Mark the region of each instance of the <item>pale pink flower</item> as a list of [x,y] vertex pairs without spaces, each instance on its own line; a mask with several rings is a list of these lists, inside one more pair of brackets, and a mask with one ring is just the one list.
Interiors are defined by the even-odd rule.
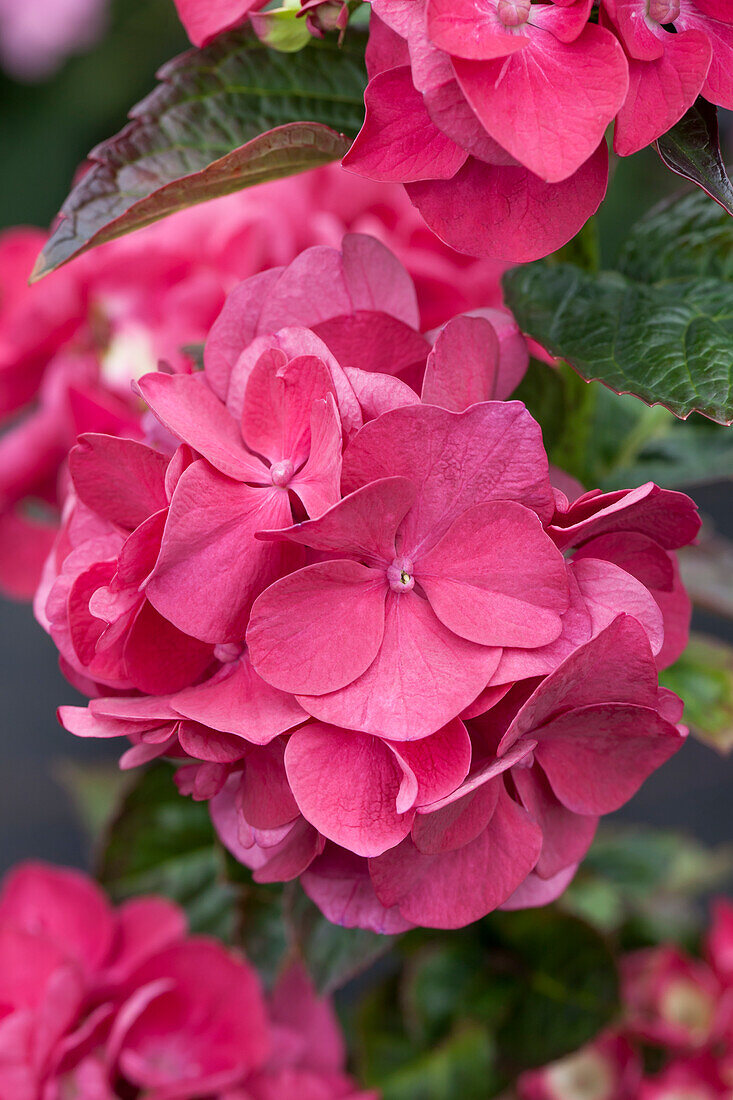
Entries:
[[99,38],[106,22],[107,0],[23,0],[0,0],[0,64],[11,76],[24,81],[35,81],[50,77],[68,55],[87,50]]

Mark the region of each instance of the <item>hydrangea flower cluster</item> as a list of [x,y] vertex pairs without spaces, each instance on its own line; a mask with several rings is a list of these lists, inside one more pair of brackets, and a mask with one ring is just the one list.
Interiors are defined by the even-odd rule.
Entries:
[[[402,183],[432,231],[459,251],[522,263],[553,253],[573,237],[601,203],[607,186],[608,158],[604,132],[615,121],[614,150],[626,157],[667,133],[701,94],[713,103],[733,110],[733,11],[728,0],[598,0],[476,0],[371,0],[365,123],[343,163],[354,172],[375,180]],[[193,41],[199,46],[263,7],[263,0],[177,0],[178,9]]]
[[[704,960],[692,958],[672,944],[637,951],[622,959],[622,996],[624,1008],[622,1025],[571,1056],[538,1071],[523,1074],[518,1085],[519,1100],[715,1100],[728,1100],[733,1090],[733,904],[722,899],[714,905],[712,926],[707,938]],[[643,1048],[653,1049],[658,1070],[654,1074],[644,1073]]]
[[135,235],[107,244],[30,288],[27,279],[45,239],[40,230],[16,229],[0,234],[0,424],[6,429],[0,439],[0,590],[30,600],[58,526],[58,506],[65,494],[64,462],[78,434],[89,430],[143,438],[143,405],[130,394],[130,382],[165,361],[178,371],[192,368],[183,348],[202,343],[228,292],[243,278],[290,260],[312,244],[339,244],[346,229],[370,232],[395,249],[415,279],[420,298],[422,327],[431,328],[464,309],[500,305],[501,264],[471,260],[448,249],[427,229],[401,188],[355,179],[335,165],[186,210]]
[[543,904],[564,890],[592,839],[598,817],[618,808],[684,742],[680,700],[658,685],[657,669],[674,660],[686,642],[690,610],[672,551],[696,538],[700,520],[689,497],[648,484],[630,491],[588,493],[548,466],[540,428],[520,402],[507,400],[526,369],[528,348],[509,316],[491,309],[455,317],[428,340],[421,332],[413,282],[394,256],[372,237],[350,235],[340,250],[315,246],[288,265],[251,277],[231,293],[207,340],[203,373],[148,373],[138,386],[159,424],[147,441],[84,434],[70,456],[71,489],[61,529],[36,600],[37,616],[57,643],[68,678],[93,698],[88,708],[63,707],[60,721],[78,736],[129,737],[124,767],[165,754],[185,760],[176,775],[181,792],[208,800],[222,842],[264,882],[299,879],[331,921],[389,932],[417,925],[458,928],[496,908]]
[[93,45],[102,32],[106,20],[108,4],[107,0],[32,0],[20,4],[15,0],[0,0],[0,64],[11,76],[23,81],[35,81],[50,77],[68,55],[82,51]]
[[284,972],[269,997],[264,996],[257,974],[246,960],[210,938],[189,935],[183,911],[162,897],[137,897],[114,910],[94,882],[78,872],[27,862],[8,873],[0,894],[0,1094],[8,1100],[63,1100],[108,1100],[143,1094],[153,1100],[277,1100],[376,1100],[376,1094],[360,1092],[344,1072],[344,1049],[337,1021],[328,1003],[317,997],[304,971],[296,963]]

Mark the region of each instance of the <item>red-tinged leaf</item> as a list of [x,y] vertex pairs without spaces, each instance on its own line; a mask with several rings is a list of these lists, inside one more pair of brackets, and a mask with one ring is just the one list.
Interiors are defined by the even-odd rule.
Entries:
[[672,129],[658,139],[655,145],[662,160],[673,172],[689,180],[701,188],[730,214],[733,215],[733,188],[722,159],[719,142],[717,111],[716,107],[699,96],[695,103]]
[[57,225],[37,263],[32,279],[37,279],[90,248],[144,226],[182,208],[262,182],[290,175],[341,158],[363,122],[364,44],[356,33],[341,48],[331,41],[315,42],[295,55],[277,53],[263,45],[249,31],[241,30],[222,36],[203,50],[189,50],[162,68],[157,88],[131,112],[129,124],[118,134],[91,151],[88,168],[63,205]]

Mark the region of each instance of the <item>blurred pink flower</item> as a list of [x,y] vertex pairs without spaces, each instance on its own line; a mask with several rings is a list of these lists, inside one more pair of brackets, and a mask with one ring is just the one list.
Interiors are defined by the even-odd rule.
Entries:
[[213,939],[188,936],[184,913],[163,898],[140,897],[113,909],[94,882],[79,873],[28,862],[7,875],[0,896],[0,1093],[9,1100],[59,1100],[76,1094],[90,1100],[113,1100],[123,1091],[141,1089],[158,1100],[195,1100],[204,1093],[214,1100],[290,1100],[295,1094],[320,1100],[376,1100],[375,1094],[360,1093],[344,1072],[345,1051],[337,1022],[328,1002],[317,997],[305,971],[297,964],[284,971],[267,1001],[255,972],[241,955],[230,952]]
[[4,0],[0,0],[0,65],[12,76],[23,81],[41,80],[52,75],[68,55],[83,51],[92,46],[101,34],[106,21],[108,0]]

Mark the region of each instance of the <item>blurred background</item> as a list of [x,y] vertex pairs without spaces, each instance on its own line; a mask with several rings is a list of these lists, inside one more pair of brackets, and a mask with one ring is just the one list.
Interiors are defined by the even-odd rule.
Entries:
[[[122,128],[128,108],[152,89],[156,68],[187,45],[171,0],[78,0],[56,5],[44,0],[0,0],[0,125],[0,230],[17,224],[48,227],[66,195],[76,170],[92,146]],[[55,707],[78,700],[58,670],[55,647],[34,621],[29,606],[0,600],[0,698],[2,702],[2,796],[0,800],[0,872],[20,858],[35,857],[84,866],[91,856],[69,792],[82,777],[97,776],[96,795],[103,802],[111,788],[108,778],[120,750],[113,743],[80,741],[65,733],[56,723]],[[733,820],[733,761],[692,739],[681,753],[649,780],[637,797],[616,816],[624,821],[686,830],[708,844],[730,840]],[[603,263],[612,262],[630,223],[679,185],[650,149],[615,165],[609,196],[598,216]],[[709,482],[691,491],[706,519],[706,528],[733,540],[733,485],[714,481],[719,472],[711,462]],[[82,18],[89,43],[86,52],[68,57],[45,21],[45,9],[59,8],[58,18],[66,19],[74,6]],[[695,614],[695,628],[733,643],[733,621],[701,610]],[[732,149],[730,120],[724,120],[728,158]]]

